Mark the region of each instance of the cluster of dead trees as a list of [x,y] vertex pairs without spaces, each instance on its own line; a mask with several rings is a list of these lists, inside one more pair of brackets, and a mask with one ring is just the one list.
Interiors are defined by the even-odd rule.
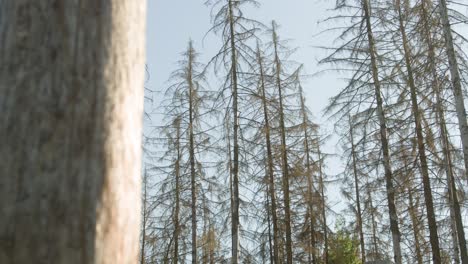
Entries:
[[[336,8],[337,14],[332,20],[346,21],[339,37],[340,45],[330,49],[332,53],[321,62],[335,64],[339,70],[349,72],[347,84],[331,101],[326,111],[335,118],[345,151],[343,157],[346,164],[343,192],[350,201],[350,208],[356,220],[354,227],[360,242],[360,251],[362,262],[383,259],[389,253],[395,263],[468,263],[465,233],[466,209],[465,191],[468,180],[468,131],[465,107],[467,71],[466,56],[466,39],[455,31],[454,26],[467,24],[467,16],[458,11],[467,4],[462,1],[454,1],[450,4],[454,9],[449,9],[446,0],[401,0],[389,1],[364,0],[360,1],[338,1]],[[386,248],[392,248],[392,252],[387,252]]]
[[[163,106],[165,125],[158,127],[158,136],[148,138],[149,151],[145,174],[146,183],[142,255],[141,263],[224,263],[329,263],[327,213],[325,189],[324,159],[328,156],[321,152],[324,138],[306,106],[301,80],[304,76],[300,65],[288,60],[293,51],[278,35],[277,25],[273,22],[268,26],[244,16],[244,6],[259,4],[254,1],[219,0],[211,3],[213,10],[213,32],[221,38],[222,44],[217,54],[206,65],[199,63],[191,41],[178,68],[171,77],[171,86],[166,89]],[[339,177],[343,194],[349,201],[349,210],[354,221],[349,225],[359,243],[359,256],[362,263],[391,259],[396,263],[468,263],[464,224],[464,189],[468,180],[468,129],[464,102],[467,72],[465,39],[451,27],[468,23],[466,16],[456,9],[464,3],[454,1],[450,10],[445,0],[401,0],[389,1],[367,0],[343,0],[336,3],[336,15],[327,19],[339,25],[338,47],[323,47],[329,54],[319,64],[331,65],[348,78],[345,86],[330,101],[325,113],[335,122],[343,151],[344,170]],[[222,83],[215,88],[208,84],[213,77],[207,74],[212,70]],[[307,89],[326,89],[320,86]]]
[[[141,263],[246,263],[269,262],[275,263],[326,262],[327,250],[327,223],[323,163],[327,155],[319,151],[324,139],[320,134],[318,125],[311,121],[310,112],[306,106],[301,81],[301,64],[291,62],[288,57],[293,51],[278,35],[275,21],[269,26],[243,16],[244,5],[257,4],[253,1],[221,1],[213,2],[213,32],[220,36],[222,44],[218,53],[205,65],[200,63],[191,41],[180,62],[180,68],[173,72],[160,109],[164,117],[164,124],[158,127],[155,135],[148,137],[148,159],[145,172],[144,223],[142,242]],[[207,80],[214,77],[206,75],[213,70],[216,76],[223,81],[217,88]]]

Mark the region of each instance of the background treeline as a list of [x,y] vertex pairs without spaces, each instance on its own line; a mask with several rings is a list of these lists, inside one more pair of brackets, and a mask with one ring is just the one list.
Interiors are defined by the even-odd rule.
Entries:
[[[212,10],[212,28],[206,31],[219,37],[219,50],[209,62],[201,63],[191,40],[161,96],[162,104],[148,111],[148,117],[155,113],[164,117],[145,138],[145,149],[141,263],[372,263],[391,260],[395,263],[468,263],[465,230],[467,219],[466,187],[468,182],[468,129],[465,105],[468,71],[465,32],[468,19],[460,10],[468,5],[462,1],[425,0],[338,0],[329,20],[337,27],[324,30],[336,32],[336,46],[316,47],[327,54],[319,63],[328,70],[335,70],[347,78],[346,84],[330,101],[325,113],[335,124],[345,170],[338,175],[326,175],[326,162],[332,156],[323,149],[328,137],[312,119],[303,90],[326,89],[326,87],[303,87],[301,81],[309,77],[302,69],[301,63],[289,60],[295,49],[281,38],[277,23],[260,21],[245,16],[244,10],[260,4],[252,0],[220,0],[207,2]],[[350,207],[337,216],[327,202],[327,185],[337,181]]]

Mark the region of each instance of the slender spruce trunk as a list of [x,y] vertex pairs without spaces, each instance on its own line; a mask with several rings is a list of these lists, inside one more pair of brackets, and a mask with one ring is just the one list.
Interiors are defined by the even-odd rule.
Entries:
[[324,242],[324,260],[325,264],[328,264],[329,256],[328,228],[326,212],[326,201],[325,196],[323,174],[323,165],[322,154],[320,149],[320,145],[318,143],[317,148],[318,155],[319,169],[319,184],[320,194],[322,198],[322,207],[321,205],[322,213],[323,228]]
[[174,223],[174,228],[173,237],[174,245],[173,258],[172,263],[177,264],[179,259],[179,236],[181,227],[180,226],[180,196],[181,192],[180,187],[180,164],[182,156],[180,143],[180,139],[181,135],[180,130],[181,121],[178,117],[174,123],[176,127],[176,141],[175,141],[177,156],[175,163],[175,179],[176,183],[175,192],[175,210],[173,219]]
[[353,135],[353,129],[351,119],[351,115],[349,118],[350,132],[350,136],[351,150],[353,169],[355,193],[357,212],[356,212],[358,228],[360,240],[361,253],[361,257],[362,263],[366,263],[365,245],[365,241],[362,224],[362,215],[360,199],[360,194],[357,166],[357,162],[354,142]]
[[286,240],[286,251],[287,259],[286,264],[292,264],[293,262],[292,246],[291,217],[290,201],[289,178],[289,170],[287,150],[286,133],[285,123],[284,119],[283,98],[283,90],[281,78],[280,76],[281,72],[281,62],[279,58],[278,51],[278,39],[276,31],[276,25],[274,21],[272,23],[274,54],[275,71],[276,85],[278,90],[279,110],[279,122],[281,138],[281,155],[283,163],[282,170],[283,176],[282,183],[283,187],[285,218]]
[[394,260],[395,264],[402,264],[401,239],[401,235],[399,230],[398,217],[395,202],[395,188],[393,182],[393,174],[391,166],[390,150],[388,141],[386,120],[384,110],[379,72],[378,67],[376,46],[373,34],[370,12],[369,0],[362,0],[362,5],[367,32],[371,65],[372,77],[374,82],[375,94],[377,106],[376,108],[380,127],[380,134],[382,147],[386,186],[387,198],[390,222],[390,228],[392,236]]
[[231,264],[237,264],[239,259],[239,155],[238,132],[239,128],[238,107],[238,89],[237,66],[237,52],[235,44],[235,32],[234,23],[233,0],[228,0],[229,16],[229,29],[230,35],[231,57],[231,77],[232,82],[231,89],[232,96],[233,126],[233,155],[232,178],[232,196],[233,196],[231,208],[232,212],[231,241],[232,250]]
[[196,176],[195,159],[194,130],[193,131],[194,123],[194,100],[196,100],[195,95],[193,77],[193,60],[195,55],[192,42],[190,40],[189,45],[188,58],[187,81],[189,89],[189,150],[190,168],[191,190],[191,220],[192,228],[191,226],[192,240],[192,264],[197,264],[197,215],[196,213],[197,205]]
[[[311,168],[311,162],[309,144],[308,121],[307,112],[305,106],[305,100],[303,96],[303,91],[301,86],[299,92],[300,96],[302,121],[304,123],[302,124],[304,136],[304,145],[306,157],[306,166],[307,188],[307,202],[310,219],[309,227],[310,231],[310,237],[309,241],[310,245],[309,254],[309,262],[316,263],[315,242],[315,219],[313,216],[314,212],[313,207],[313,177]],[[311,256],[310,251],[312,254]]]
[[257,45],[257,58],[260,71],[260,84],[262,104],[263,111],[265,124],[265,136],[267,152],[267,169],[269,180],[268,179],[269,190],[269,194],[271,202],[271,211],[273,226],[273,253],[274,263],[279,264],[279,254],[278,250],[279,240],[278,221],[277,216],[277,205],[275,192],[275,188],[274,166],[272,150],[271,144],[270,125],[269,117],[267,100],[265,88],[265,77],[263,65],[263,61],[260,49]]
[[[446,0],[439,0],[439,8],[443,29],[445,40],[445,47],[448,58],[448,60],[451,77],[453,93],[455,101],[455,106],[458,120],[464,160],[465,170],[465,178],[468,184],[468,127],[466,111],[464,103],[464,98],[459,69],[452,33],[450,22],[449,20],[447,4]],[[463,250],[461,249],[462,255],[465,252],[464,256],[462,256],[462,263],[468,263],[468,258],[466,252],[466,243]]]
[[402,39],[404,54],[405,64],[407,72],[407,83],[410,89],[412,112],[414,116],[415,129],[416,135],[419,158],[421,169],[424,196],[429,227],[430,235],[430,242],[432,250],[432,258],[434,264],[441,264],[440,246],[439,245],[437,225],[435,213],[433,205],[433,201],[431,185],[429,175],[427,159],[421,122],[421,112],[418,105],[417,95],[417,91],[414,79],[413,70],[411,63],[411,53],[404,25],[404,15],[401,9],[400,0],[396,0],[396,6],[399,18],[399,28]]

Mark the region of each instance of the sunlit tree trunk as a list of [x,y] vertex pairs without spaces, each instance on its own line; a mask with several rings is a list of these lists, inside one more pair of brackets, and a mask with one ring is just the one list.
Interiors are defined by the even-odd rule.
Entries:
[[0,132],[0,263],[136,263],[139,255],[141,142],[142,127],[145,27],[146,1],[95,0],[68,1],[2,0],[0,11],[0,108],[2,115]]

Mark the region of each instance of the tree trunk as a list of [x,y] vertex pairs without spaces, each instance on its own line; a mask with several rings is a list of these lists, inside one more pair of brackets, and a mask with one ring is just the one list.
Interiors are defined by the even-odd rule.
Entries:
[[194,133],[193,129],[194,123],[194,102],[195,98],[194,91],[194,85],[192,76],[193,66],[194,51],[191,40],[189,44],[188,56],[188,60],[187,81],[189,89],[189,144],[190,166],[191,188],[191,203],[192,243],[192,264],[197,264],[197,219],[196,210],[197,206],[196,199],[196,181],[195,158]]
[[357,169],[357,163],[354,143],[353,134],[353,129],[351,120],[351,116],[350,119],[350,135],[351,151],[353,167],[354,183],[355,187],[355,191],[357,211],[356,216],[357,214],[357,221],[359,234],[360,238],[361,256],[362,263],[366,263],[365,245],[365,241],[362,224],[362,215],[359,190],[359,185]]
[[419,264],[423,264],[423,259],[422,255],[420,237],[419,226],[420,226],[415,207],[413,199],[412,191],[408,188],[407,188],[409,200],[409,212],[411,220],[414,237],[416,255],[417,263]]
[[174,123],[176,127],[176,139],[175,144],[177,154],[177,158],[175,162],[175,179],[176,183],[175,188],[175,209],[173,221],[174,221],[174,231],[173,235],[174,245],[173,258],[172,263],[177,264],[178,263],[179,249],[179,236],[181,227],[180,226],[180,199],[181,193],[180,182],[181,178],[180,171],[181,171],[180,164],[182,158],[182,154],[180,142],[181,136],[181,119],[177,118]]
[[[439,7],[443,28],[445,40],[445,46],[447,54],[451,77],[453,93],[455,101],[455,105],[459,126],[461,140],[464,158],[465,172],[465,178],[468,183],[468,128],[466,112],[460,74],[454,46],[452,33],[448,13],[446,0],[439,0]],[[465,256],[465,260],[461,259],[463,263],[468,263],[468,257]],[[466,252],[466,244],[464,250],[460,249]]]
[[286,133],[284,117],[282,89],[282,82],[280,77],[281,71],[281,63],[279,59],[277,47],[278,41],[276,31],[276,26],[274,22],[272,22],[273,37],[274,53],[274,60],[276,75],[276,85],[278,89],[279,111],[279,122],[281,138],[281,155],[283,163],[282,166],[283,177],[282,181],[283,185],[285,216],[286,240],[286,246],[287,264],[292,264],[292,245],[291,222],[290,201],[289,178],[289,170],[287,150]]
[[328,264],[329,255],[328,242],[328,229],[326,213],[326,201],[324,193],[324,189],[323,172],[322,163],[323,163],[320,149],[320,145],[318,145],[317,148],[318,152],[319,172],[319,182],[320,194],[322,198],[322,219],[323,223],[324,241],[324,264]]
[[[306,166],[307,188],[307,202],[310,219],[309,227],[310,231],[310,242],[309,257],[309,262],[316,264],[315,241],[315,225],[314,223],[315,219],[313,216],[314,212],[313,207],[313,186],[311,164],[310,151],[309,146],[308,119],[306,110],[305,105],[305,100],[303,96],[303,91],[301,86],[300,88],[299,94],[300,96],[300,103],[303,126],[304,138],[304,143],[306,158]],[[310,252],[312,252],[312,255],[310,255]]]
[[239,174],[239,155],[238,132],[239,127],[238,110],[238,95],[237,91],[238,87],[237,78],[237,58],[235,42],[235,31],[234,24],[233,5],[232,0],[228,0],[229,14],[230,46],[231,44],[231,63],[232,85],[231,90],[232,96],[233,126],[233,155],[232,178],[233,178],[232,185],[233,196],[231,208],[232,212],[231,231],[232,256],[231,261],[232,264],[237,264],[239,257]]
[[430,242],[432,250],[432,257],[433,263],[437,264],[441,263],[440,249],[439,245],[437,225],[433,204],[432,192],[428,168],[425,145],[424,144],[424,139],[421,122],[421,113],[419,109],[417,97],[417,92],[415,84],[411,62],[411,53],[407,38],[406,32],[404,26],[404,19],[400,4],[400,0],[396,0],[396,6],[399,18],[399,28],[402,39],[404,54],[405,64],[407,72],[408,84],[410,91],[412,108],[412,112],[414,116],[415,129],[417,141],[419,161],[420,161],[423,186],[424,196],[428,221],[430,234]]
[[143,190],[142,211],[142,219],[141,236],[142,238],[141,243],[140,260],[140,264],[145,264],[145,255],[146,237],[146,233],[147,213],[147,179],[148,175],[147,173],[146,166],[144,170],[143,186]]
[[381,92],[381,87],[377,62],[377,57],[374,36],[373,37],[372,26],[370,16],[370,8],[368,0],[362,0],[363,7],[369,45],[369,50],[371,61],[371,68],[375,91],[375,95],[377,104],[377,113],[379,121],[381,142],[382,144],[383,159],[385,174],[386,188],[390,222],[390,227],[392,235],[393,249],[395,264],[402,264],[402,255],[400,243],[401,243],[401,235],[399,229],[398,218],[395,203],[395,189],[393,183],[393,174],[391,166],[389,145],[387,135],[387,129],[382,97]]
[[275,186],[274,167],[270,133],[270,127],[266,94],[265,87],[265,77],[264,73],[263,62],[259,47],[257,47],[257,58],[260,70],[260,86],[261,92],[262,106],[264,114],[265,128],[265,136],[267,152],[267,167],[269,179],[268,181],[269,187],[269,194],[271,201],[271,211],[273,226],[273,253],[274,263],[279,264],[279,254],[278,250],[279,240],[278,234],[279,235],[278,227],[277,210],[275,190]]
[[0,263],[136,263],[139,255],[141,145],[144,67],[145,55],[145,1],[92,0],[70,1],[2,0],[0,11],[0,108],[3,117],[0,126]]

